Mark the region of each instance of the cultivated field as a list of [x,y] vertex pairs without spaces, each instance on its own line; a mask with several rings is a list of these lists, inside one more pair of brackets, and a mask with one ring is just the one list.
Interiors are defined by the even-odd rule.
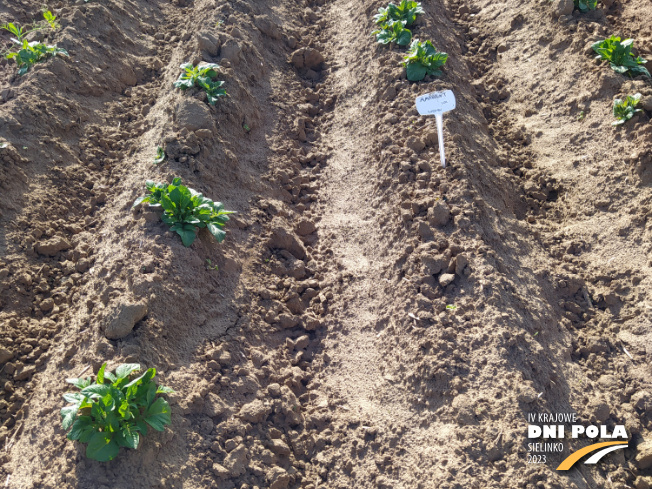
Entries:
[[[424,0],[410,34],[449,55],[440,72],[413,83],[401,63],[410,45],[376,43],[374,17],[388,0],[61,0],[46,5],[29,0],[11,0],[0,4],[0,22],[24,26],[43,21],[26,39],[65,49],[19,74],[16,59],[0,60],[0,488],[459,489],[650,488],[652,476],[652,81],[641,72],[618,72],[596,58],[592,45],[613,35],[634,40],[634,55],[652,59],[652,5],[649,0],[601,0],[595,9],[573,11],[573,1]],[[125,362],[158,369],[155,381],[170,388],[171,424],[140,439],[138,450],[123,448],[111,462],[87,459],[85,444],[67,439],[60,414],[64,393],[76,390],[64,379],[95,375],[105,361],[111,370]],[[547,464],[528,463],[527,412],[576,413],[585,423],[626,426],[630,445],[593,464],[556,472],[557,465],[581,444],[570,441],[563,453],[548,454]],[[161,220],[162,209],[133,202],[146,194],[145,181],[169,183],[175,178],[233,212],[223,242],[218,228],[201,228],[192,244]],[[435,118],[417,115],[416,95],[451,89],[458,107],[444,116],[448,167],[440,167]],[[184,64],[217,63],[205,87],[174,88]],[[634,117],[615,128],[614,99],[641,94]],[[1,30],[1,48],[11,52],[16,34]],[[55,29],[42,20],[44,9],[56,16]]]

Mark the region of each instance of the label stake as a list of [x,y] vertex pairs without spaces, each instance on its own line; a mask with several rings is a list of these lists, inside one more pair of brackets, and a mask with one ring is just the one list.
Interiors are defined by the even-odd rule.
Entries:
[[444,169],[446,166],[443,127],[443,113],[450,111],[456,108],[456,99],[451,89],[446,91],[434,92],[418,96],[416,99],[416,104],[417,110],[420,115],[435,115],[438,137],[441,164]]

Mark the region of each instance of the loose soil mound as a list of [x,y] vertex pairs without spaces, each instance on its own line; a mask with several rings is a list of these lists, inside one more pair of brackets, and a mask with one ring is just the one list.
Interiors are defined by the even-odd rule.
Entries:
[[[412,32],[450,54],[443,77],[410,84],[401,65],[403,49],[380,47],[369,34],[380,1],[156,1],[96,0],[54,4],[63,29],[46,36],[71,54],[36,66],[19,78],[12,63],[0,62],[0,170],[0,361],[1,479],[9,487],[417,488],[546,488],[648,487],[652,474],[639,455],[652,429],[650,255],[648,216],[651,204],[650,79],[628,79],[593,61],[586,44],[615,33],[634,38],[643,58],[651,58],[650,5],[643,0],[607,2],[594,12],[566,14],[563,1],[535,5],[504,1],[428,1]],[[106,360],[113,366],[128,360],[159,369],[159,383],[171,386],[172,425],[163,433],[148,434],[137,451],[124,451],[110,464],[86,460],[83,446],[66,440],[59,418],[66,378],[92,374]],[[553,470],[577,445],[548,456],[548,464],[527,464],[527,412],[576,412],[584,422],[626,425],[631,448],[566,473]],[[189,249],[160,220],[160,213],[142,206],[130,208],[148,180],[169,181],[174,177],[237,212],[219,246],[204,230]],[[180,63],[218,62],[228,95],[210,107],[203,92],[173,90]],[[418,115],[413,102],[418,93],[454,89],[458,108],[446,116],[447,169],[440,168],[434,120]],[[610,127],[612,98],[641,92],[646,110],[618,132]],[[0,7],[0,21],[25,24],[40,15],[28,1]],[[122,311],[138,311],[125,325],[111,322]],[[167,161],[153,165],[157,145],[165,149]]]

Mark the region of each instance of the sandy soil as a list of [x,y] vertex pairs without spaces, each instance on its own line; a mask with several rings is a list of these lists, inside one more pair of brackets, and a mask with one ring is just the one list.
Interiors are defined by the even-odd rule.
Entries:
[[[648,0],[606,1],[592,13],[563,12],[564,2],[427,0],[412,33],[451,55],[441,77],[410,84],[400,63],[404,49],[379,46],[370,34],[380,1],[190,0],[66,0],[49,6],[63,26],[44,38],[70,51],[70,58],[54,58],[17,78],[14,65],[0,60],[0,144],[0,239],[0,484],[14,488],[430,488],[650,488],[652,476],[649,457],[652,426],[651,231],[647,219],[652,211],[651,80],[629,79],[592,60],[589,44],[612,34],[635,38],[639,55],[652,59],[651,7]],[[148,434],[137,451],[123,450],[112,463],[86,460],[83,446],[66,440],[59,418],[66,378],[94,372],[105,360],[112,366],[128,361],[158,368],[160,383],[171,386],[172,425],[163,433]],[[575,412],[584,423],[625,424],[631,447],[611,454],[596,466],[580,465],[566,473],[554,469],[579,443],[571,442],[544,464],[528,464],[527,412]],[[203,231],[189,249],[147,207],[130,208],[148,180],[169,181],[174,176],[237,212],[221,245]],[[229,96],[210,107],[201,92],[173,90],[181,62],[219,62]],[[446,115],[447,169],[441,169],[434,120],[417,115],[415,96],[444,88],[455,91],[458,109]],[[118,340],[105,337],[114,311],[133,303],[147,304],[147,315]],[[611,128],[613,98],[640,92],[646,110],[618,131]],[[19,0],[0,7],[0,21],[26,24],[41,15],[31,1]],[[153,165],[157,145],[169,156],[163,164]]]

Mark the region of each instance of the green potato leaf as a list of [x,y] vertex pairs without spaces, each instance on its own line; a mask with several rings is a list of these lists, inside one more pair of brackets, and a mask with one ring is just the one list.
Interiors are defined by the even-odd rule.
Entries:
[[111,383],[112,383],[116,382],[117,378],[114,373],[109,372],[105,372],[104,376],[105,378],[105,380],[107,380]]
[[164,431],[166,425],[171,424],[170,406],[166,400],[162,398],[158,398],[147,410],[145,420],[152,428],[158,431]]
[[80,393],[66,393],[63,397],[65,401],[69,403],[78,405],[79,406],[85,401],[86,397]]
[[577,8],[582,12],[586,12],[590,10],[595,10],[597,7],[597,0],[574,0],[574,4],[576,8]]
[[97,382],[100,384],[104,383],[104,372],[106,368],[107,363],[104,363],[100,368],[97,374]]
[[209,223],[208,226],[209,231],[220,244],[226,237],[226,232],[220,228],[218,224]]
[[125,425],[121,430],[116,432],[114,439],[119,447],[124,447],[133,449],[137,449],[139,442],[139,436],[138,432],[128,425]]
[[93,384],[81,390],[81,394],[85,396],[90,398],[97,399],[106,396],[111,390],[111,386],[107,384]]
[[159,164],[164,162],[166,158],[166,155],[164,150],[162,147],[158,146],[156,155],[154,159],[154,164]]
[[187,247],[191,246],[194,241],[196,237],[196,233],[194,227],[189,227],[185,224],[176,223],[170,228],[177,233],[181,238],[183,245]]
[[89,377],[87,378],[70,378],[66,379],[67,383],[71,384],[80,389],[82,389],[90,385],[91,383],[91,378]]
[[95,427],[93,423],[93,418],[89,416],[79,416],[74,422],[71,430],[67,436],[69,440],[79,440],[83,442],[85,441],[87,442],[95,431]]
[[424,79],[427,72],[427,68],[422,64],[418,62],[414,62],[409,64],[408,64],[406,69],[407,79],[414,82],[420,81]]
[[86,452],[86,457],[102,462],[110,461],[115,458],[119,452],[119,445],[113,440],[111,435],[101,432],[96,432],[90,437]]
[[122,364],[117,367],[115,373],[118,379],[123,379],[127,377],[133,373],[140,370],[140,365],[131,363],[132,364]]
[[78,406],[67,406],[61,409],[60,414],[62,418],[62,423],[64,430],[68,430],[72,425],[75,419],[76,415],[78,411]]

